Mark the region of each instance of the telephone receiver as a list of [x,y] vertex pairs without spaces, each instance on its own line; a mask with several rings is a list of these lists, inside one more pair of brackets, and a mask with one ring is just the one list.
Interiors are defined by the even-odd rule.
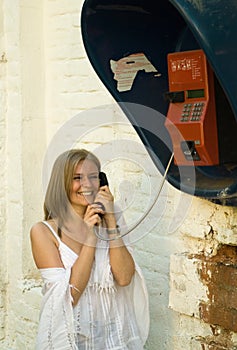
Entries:
[[[109,184],[108,185],[108,180],[106,174],[103,172],[101,172],[99,173],[100,187],[104,186],[108,186]],[[105,211],[105,208],[103,204],[104,203],[102,203],[98,201],[94,202],[94,203],[99,205],[103,211],[104,209]],[[100,217],[102,218],[103,215],[99,214]]]
[[102,186],[106,186],[107,185],[108,187],[108,180],[106,174],[103,172],[101,172],[99,173],[100,187]]

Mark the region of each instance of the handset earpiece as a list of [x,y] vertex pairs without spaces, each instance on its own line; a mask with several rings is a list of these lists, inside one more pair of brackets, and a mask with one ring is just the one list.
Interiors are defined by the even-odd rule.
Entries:
[[[100,187],[103,186],[108,186],[108,180],[106,174],[103,172],[101,172],[99,173]],[[99,205],[103,211],[105,211],[105,207],[104,207],[103,203],[102,203],[98,201],[94,202],[94,203]],[[102,217],[104,215],[99,214],[102,219]]]
[[108,187],[108,180],[106,174],[104,172],[100,172],[99,174],[100,184],[100,188],[101,186],[105,186],[107,185]]

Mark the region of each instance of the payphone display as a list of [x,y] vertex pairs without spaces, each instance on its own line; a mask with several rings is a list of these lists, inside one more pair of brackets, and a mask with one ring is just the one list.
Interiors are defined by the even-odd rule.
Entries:
[[218,165],[219,159],[217,125],[214,83],[214,75],[202,50],[195,50],[191,51],[169,53],[167,57],[168,61],[169,92],[166,94],[170,103],[165,124],[172,140],[174,155],[174,161],[176,165],[192,165],[203,166]]

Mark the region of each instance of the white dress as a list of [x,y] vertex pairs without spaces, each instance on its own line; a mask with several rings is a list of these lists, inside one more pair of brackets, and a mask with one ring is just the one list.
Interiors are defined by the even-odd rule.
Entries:
[[[78,255],[62,242],[57,234],[47,222],[44,222],[49,228],[59,243],[59,251],[64,267],[65,268],[45,268],[40,270],[44,283],[42,291],[43,295],[38,332],[36,343],[36,350],[142,350],[148,336],[149,324],[148,294],[140,268],[135,262],[136,271],[130,284],[125,287],[118,286],[114,280],[109,264],[108,243],[103,241],[98,240],[95,259],[88,284],[75,307],[72,306],[72,302],[71,289],[69,284],[71,268],[78,256]],[[130,253],[132,249],[128,246]]]

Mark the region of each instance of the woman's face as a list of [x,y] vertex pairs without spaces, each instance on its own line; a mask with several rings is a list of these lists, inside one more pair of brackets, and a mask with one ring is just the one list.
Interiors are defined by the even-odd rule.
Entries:
[[94,200],[99,188],[99,173],[98,169],[96,165],[93,161],[89,160],[81,160],[75,169],[74,175],[73,177],[71,190],[70,197],[70,201],[72,205],[75,209],[88,206],[88,204],[93,203]]

